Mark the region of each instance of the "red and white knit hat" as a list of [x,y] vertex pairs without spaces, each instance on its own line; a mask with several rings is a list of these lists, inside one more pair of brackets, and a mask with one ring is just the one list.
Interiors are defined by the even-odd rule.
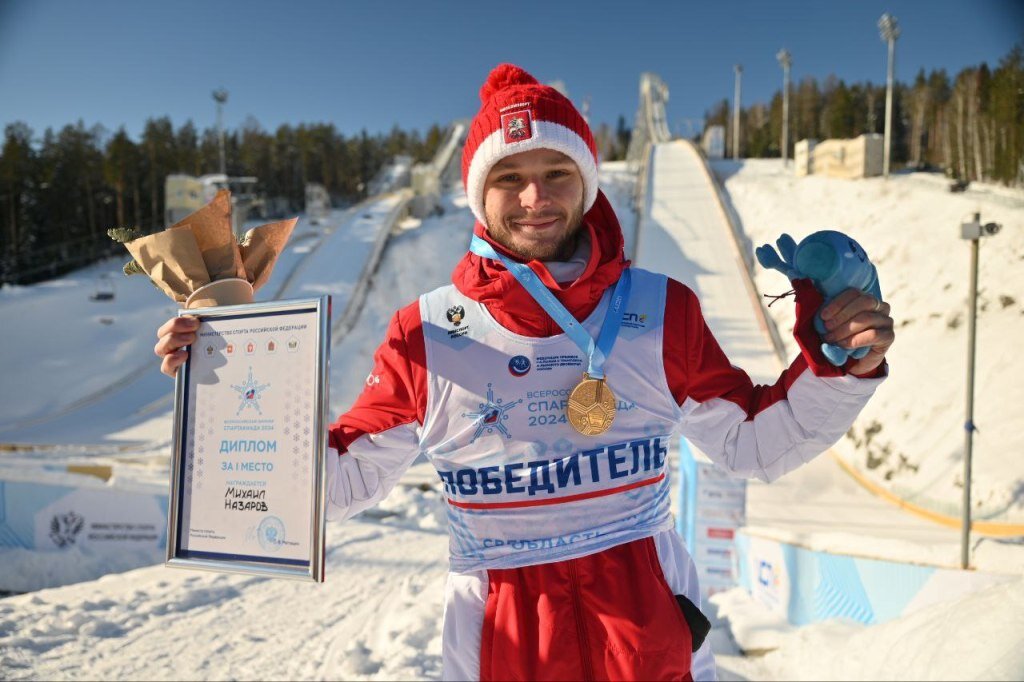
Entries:
[[481,108],[473,120],[463,151],[462,175],[470,207],[477,220],[486,225],[484,206],[484,187],[486,178],[492,167],[504,157],[540,148],[556,150],[570,157],[580,169],[584,186],[584,213],[594,205],[598,189],[597,150],[592,133],[587,123],[568,99],[554,88],[540,83],[526,71],[512,64],[501,64],[492,70],[480,91]]

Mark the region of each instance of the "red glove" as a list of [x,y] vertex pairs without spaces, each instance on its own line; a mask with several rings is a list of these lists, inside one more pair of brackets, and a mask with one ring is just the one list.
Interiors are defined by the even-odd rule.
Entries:
[[[858,361],[850,357],[840,368],[830,363],[821,351],[822,339],[814,325],[814,318],[824,301],[823,297],[809,278],[792,280],[795,293],[796,305],[796,322],[793,332],[803,356],[814,374],[819,377],[840,376],[851,374],[847,369]],[[886,375],[887,362],[883,362],[879,367],[864,375],[852,374],[860,378],[878,378]]]
[[814,374],[819,377],[842,376],[847,373],[843,368],[831,364],[820,350],[822,340],[814,325],[814,318],[824,301],[823,297],[810,278],[792,280],[796,302],[796,323],[793,330],[794,336],[808,365]]

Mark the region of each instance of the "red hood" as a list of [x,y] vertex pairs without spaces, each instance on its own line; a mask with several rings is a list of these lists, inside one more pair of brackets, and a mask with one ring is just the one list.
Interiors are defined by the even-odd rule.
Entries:
[[[630,263],[624,259],[622,231],[614,212],[603,192],[599,191],[594,206],[584,215],[584,229],[588,230],[591,240],[591,256],[583,274],[570,285],[562,286],[555,282],[546,267],[539,261],[531,261],[527,264],[553,292],[561,303],[580,321],[593,311],[605,290],[619,279],[622,269]],[[461,293],[484,304],[499,324],[518,334],[534,337],[545,337],[563,333],[543,309],[500,262],[468,253],[459,261],[452,274],[452,282]],[[492,240],[483,225],[477,222],[473,232],[486,240],[501,253],[515,260],[522,261]]]

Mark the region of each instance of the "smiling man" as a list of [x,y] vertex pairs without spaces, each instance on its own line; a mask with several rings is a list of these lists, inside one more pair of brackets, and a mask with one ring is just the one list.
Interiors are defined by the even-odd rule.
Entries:
[[[445,679],[618,679],[675,680],[716,678],[693,562],[672,525],[667,457],[670,442],[681,434],[734,474],[771,481],[816,456],[844,434],[886,373],[883,357],[894,339],[888,305],[851,289],[823,309],[832,339],[844,346],[872,346],[868,356],[843,368],[831,367],[819,352],[820,341],[809,322],[822,300],[806,281],[796,281],[800,354],[773,386],[757,386],[727,359],[708,328],[693,291],[665,276],[635,268],[624,258],[621,226],[598,185],[596,148],[589,126],[566,98],[513,65],[500,65],[487,78],[463,154],[463,180],[476,223],[468,253],[453,271],[452,284],[429,293],[395,313],[364,391],[350,411],[330,427],[329,516],[346,519],[384,499],[418,455],[426,456],[438,471],[449,521],[451,570],[445,592],[443,663]],[[161,327],[156,351],[172,376],[195,336],[187,318],[176,318]]]
[[583,180],[577,167],[571,158],[560,152],[544,149],[538,149],[512,155],[497,162],[487,175],[484,203],[488,232],[494,240],[516,254],[521,260],[566,261],[575,248],[583,214]]

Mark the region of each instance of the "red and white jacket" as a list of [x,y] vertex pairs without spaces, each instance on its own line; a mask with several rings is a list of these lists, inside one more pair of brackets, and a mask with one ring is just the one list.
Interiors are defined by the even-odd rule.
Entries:
[[[555,344],[562,331],[500,263],[468,253],[452,273],[453,290],[434,292],[395,313],[366,387],[354,406],[331,426],[328,479],[329,519],[346,519],[384,498],[421,452],[437,466],[448,499],[453,571],[447,586],[443,647],[445,679],[714,679],[715,673],[709,645],[695,646],[692,604],[700,603],[693,562],[670,526],[664,458],[657,456],[670,436],[679,432],[717,463],[740,476],[771,481],[819,454],[845,433],[881,379],[850,377],[821,358],[811,320],[822,299],[807,282],[797,282],[797,336],[804,350],[773,386],[755,386],[744,371],[731,365],[704,321],[695,294],[679,282],[645,274],[646,292],[657,291],[656,335],[611,353],[647,353],[650,359],[607,368],[613,390],[616,376],[628,377],[626,404],[647,408],[647,422],[624,420],[613,438],[596,448],[572,439],[565,424],[527,433],[527,406],[516,412],[516,430],[487,428],[487,407],[500,405],[491,388],[494,369],[459,366],[460,354],[446,351],[448,340],[477,344],[477,358],[496,345],[512,376],[520,377],[551,357],[529,349]],[[556,282],[541,262],[529,265],[579,321],[604,311],[606,294],[628,264],[622,256],[622,233],[607,199],[601,193],[584,220],[592,248],[584,273],[569,285]],[[460,326],[471,307],[486,315],[490,337],[480,327]],[[543,460],[528,447],[539,433],[548,438]],[[441,329],[445,296],[464,302],[448,311],[449,329]],[[480,412],[465,409],[479,399]],[[500,408],[489,415],[508,418]],[[503,386],[517,385],[506,374]],[[479,223],[475,233],[488,238]]]

